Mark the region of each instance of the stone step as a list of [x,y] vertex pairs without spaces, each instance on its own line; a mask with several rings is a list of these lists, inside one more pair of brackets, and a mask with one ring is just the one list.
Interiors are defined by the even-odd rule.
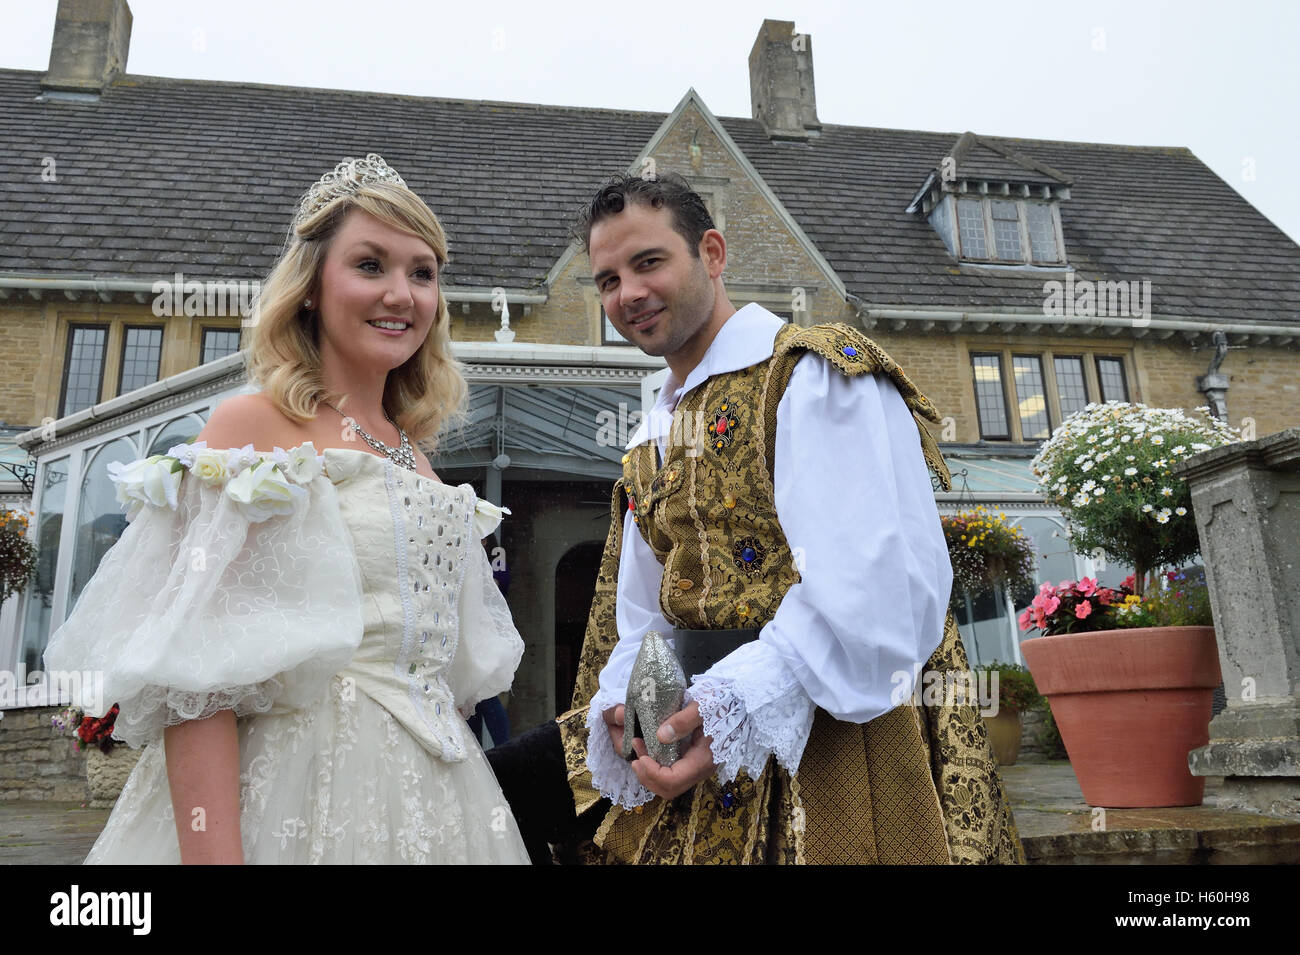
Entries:
[[1266,864],[1300,864],[1300,821],[1220,807],[1221,777],[1207,777],[1206,797],[1202,806],[1136,809],[1106,809],[1103,815],[1084,802],[1071,766],[1067,760],[1025,761],[1000,769],[1029,864],[1107,865]]

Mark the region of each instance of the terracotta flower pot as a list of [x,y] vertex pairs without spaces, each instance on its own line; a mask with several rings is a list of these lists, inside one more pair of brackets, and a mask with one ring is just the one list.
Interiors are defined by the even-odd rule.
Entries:
[[992,717],[985,717],[985,723],[996,760],[1000,766],[1010,766],[1016,763],[1021,746],[1022,730],[1022,720],[1019,712],[1004,706],[999,708],[997,715]]
[[1022,653],[1040,692],[1046,696],[1087,804],[1114,808],[1200,805],[1204,797],[1205,778],[1193,776],[1188,769],[1188,752],[1207,743],[1213,693],[1221,678],[1213,627],[1168,627],[1101,631],[1032,638],[1021,643]]

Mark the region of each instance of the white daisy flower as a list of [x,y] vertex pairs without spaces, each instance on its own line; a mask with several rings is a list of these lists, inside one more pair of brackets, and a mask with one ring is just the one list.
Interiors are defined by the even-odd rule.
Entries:
[[1081,492],[1074,495],[1072,499],[1073,506],[1080,507],[1087,505],[1091,499],[1089,495],[1085,492]]
[[1175,513],[1179,516],[1185,516],[1187,513],[1187,509],[1184,507],[1179,507],[1175,509]]
[[1149,513],[1154,510],[1154,506],[1149,503],[1145,503],[1141,509],[1143,513]]
[[1150,442],[1156,445],[1160,445],[1164,443],[1164,438],[1158,434],[1154,434],[1150,436]]
[[1186,448],[1183,444],[1175,447],[1171,450],[1171,454],[1178,455],[1185,454]]
[[1160,491],[1161,496],[1168,497],[1173,495],[1173,490],[1167,486],[1163,486]]
[[1170,513],[1167,509],[1163,509],[1156,514],[1156,519],[1158,523],[1163,524],[1167,523],[1170,517]]
[[1134,467],[1129,467],[1124,469],[1124,476],[1133,476],[1137,474],[1137,469]]

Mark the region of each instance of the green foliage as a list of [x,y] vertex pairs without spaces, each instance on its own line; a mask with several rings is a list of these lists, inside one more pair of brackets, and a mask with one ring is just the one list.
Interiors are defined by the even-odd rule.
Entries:
[[1118,628],[1185,626],[1209,626],[1213,624],[1212,613],[1204,568],[1197,567],[1186,570],[1171,570],[1156,580],[1141,599],[1126,598],[1126,603],[1115,608],[1113,625]]
[[1037,690],[1036,685],[1028,669],[1018,664],[994,661],[976,668],[981,671],[997,672],[999,708],[1020,712],[1025,712],[1043,707],[1047,701]]
[[1059,507],[1066,516],[1072,547],[1081,554],[1101,550],[1116,561],[1134,566],[1141,590],[1146,572],[1154,567],[1177,564],[1198,553],[1199,541],[1191,510],[1190,493],[1185,481],[1172,475],[1172,466],[1190,455],[1240,440],[1238,431],[1212,417],[1204,407],[1188,415],[1181,409],[1163,409],[1119,402],[1091,404],[1065,420],[1035,456],[1031,466],[1046,500]]

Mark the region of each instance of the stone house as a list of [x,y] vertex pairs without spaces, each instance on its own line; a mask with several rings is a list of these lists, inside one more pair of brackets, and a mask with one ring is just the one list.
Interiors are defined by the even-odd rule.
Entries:
[[[514,726],[526,728],[565,708],[623,446],[665,367],[622,341],[603,316],[585,257],[568,238],[571,215],[608,174],[679,171],[703,194],[730,247],[726,284],[736,304],[756,301],[796,323],[844,322],[863,328],[896,359],[945,415],[937,436],[960,486],[939,496],[941,511],[972,501],[998,506],[1035,538],[1047,579],[1099,570],[1061,538],[1062,518],[1037,495],[1027,462],[1062,417],[1094,400],[1125,399],[1188,408],[1224,400],[1230,421],[1264,435],[1300,421],[1300,248],[1186,149],[1002,139],[979,135],[841,126],[818,119],[810,39],[787,21],[763,21],[749,59],[753,115],[717,118],[693,89],[664,114],[143,77],[126,72],[131,16],[125,0],[60,0],[48,73],[0,69],[0,355],[0,419],[13,443],[0,457],[0,502],[32,508],[41,572],[26,593],[0,607],[0,669],[35,671],[45,643],[125,524],[104,468],[192,438],[217,402],[246,386],[238,347],[249,301],[282,247],[293,207],[308,184],[343,157],[380,152],[439,215],[450,236],[452,262],[443,275],[457,353],[472,387],[469,423],[431,455],[439,474],[513,508],[499,539],[510,570],[509,600],[528,648],[508,704]],[[990,599],[961,607],[968,648],[977,661],[1018,656],[1009,607]],[[0,704],[0,712],[52,704],[38,689]],[[1229,349],[1208,381],[1215,331],[1226,333]]]

